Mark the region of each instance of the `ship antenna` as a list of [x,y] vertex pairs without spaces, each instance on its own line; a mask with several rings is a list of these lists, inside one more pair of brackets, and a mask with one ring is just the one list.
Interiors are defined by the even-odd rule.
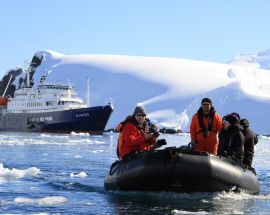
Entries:
[[90,80],[88,76],[87,79],[87,102],[86,102],[88,107],[90,107]]

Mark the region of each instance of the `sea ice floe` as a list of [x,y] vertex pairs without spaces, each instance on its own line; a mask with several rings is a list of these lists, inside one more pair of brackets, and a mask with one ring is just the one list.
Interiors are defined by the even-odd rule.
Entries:
[[18,197],[14,199],[15,202],[21,204],[31,204],[48,205],[56,205],[66,203],[68,201],[67,198],[66,198],[62,196],[49,196],[51,197],[46,197],[37,199],[31,198]]
[[72,177],[82,178],[87,177],[87,174],[85,172],[82,172],[78,173],[72,173],[71,172],[70,177],[74,178]]
[[27,169],[23,170],[20,170],[15,168],[11,169],[7,168],[4,168],[2,163],[0,163],[0,182],[13,181],[14,181],[20,178],[26,178],[33,177],[37,176],[40,172],[40,169],[39,169],[35,167],[31,167]]

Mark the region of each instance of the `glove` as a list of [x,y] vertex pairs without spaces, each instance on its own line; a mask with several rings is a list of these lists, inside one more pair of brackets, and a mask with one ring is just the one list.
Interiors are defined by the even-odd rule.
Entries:
[[156,145],[159,147],[164,146],[162,145],[167,145],[167,143],[165,139],[160,139],[156,141]]

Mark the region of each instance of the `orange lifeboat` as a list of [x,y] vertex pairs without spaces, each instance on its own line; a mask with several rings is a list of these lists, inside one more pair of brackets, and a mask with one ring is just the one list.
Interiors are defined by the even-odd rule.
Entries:
[[8,100],[5,98],[0,96],[0,106],[7,106],[7,104]]

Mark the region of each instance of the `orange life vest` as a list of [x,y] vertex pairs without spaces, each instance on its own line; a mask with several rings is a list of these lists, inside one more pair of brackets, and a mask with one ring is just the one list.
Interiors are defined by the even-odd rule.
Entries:
[[[217,133],[221,130],[222,126],[222,118],[215,112],[212,117],[200,116],[199,117],[199,113],[194,114],[192,118],[192,123],[191,121],[190,129],[191,141],[196,142],[195,149],[197,151],[205,151],[215,155],[217,154],[218,144],[218,140]],[[202,122],[204,126],[202,127]]]

